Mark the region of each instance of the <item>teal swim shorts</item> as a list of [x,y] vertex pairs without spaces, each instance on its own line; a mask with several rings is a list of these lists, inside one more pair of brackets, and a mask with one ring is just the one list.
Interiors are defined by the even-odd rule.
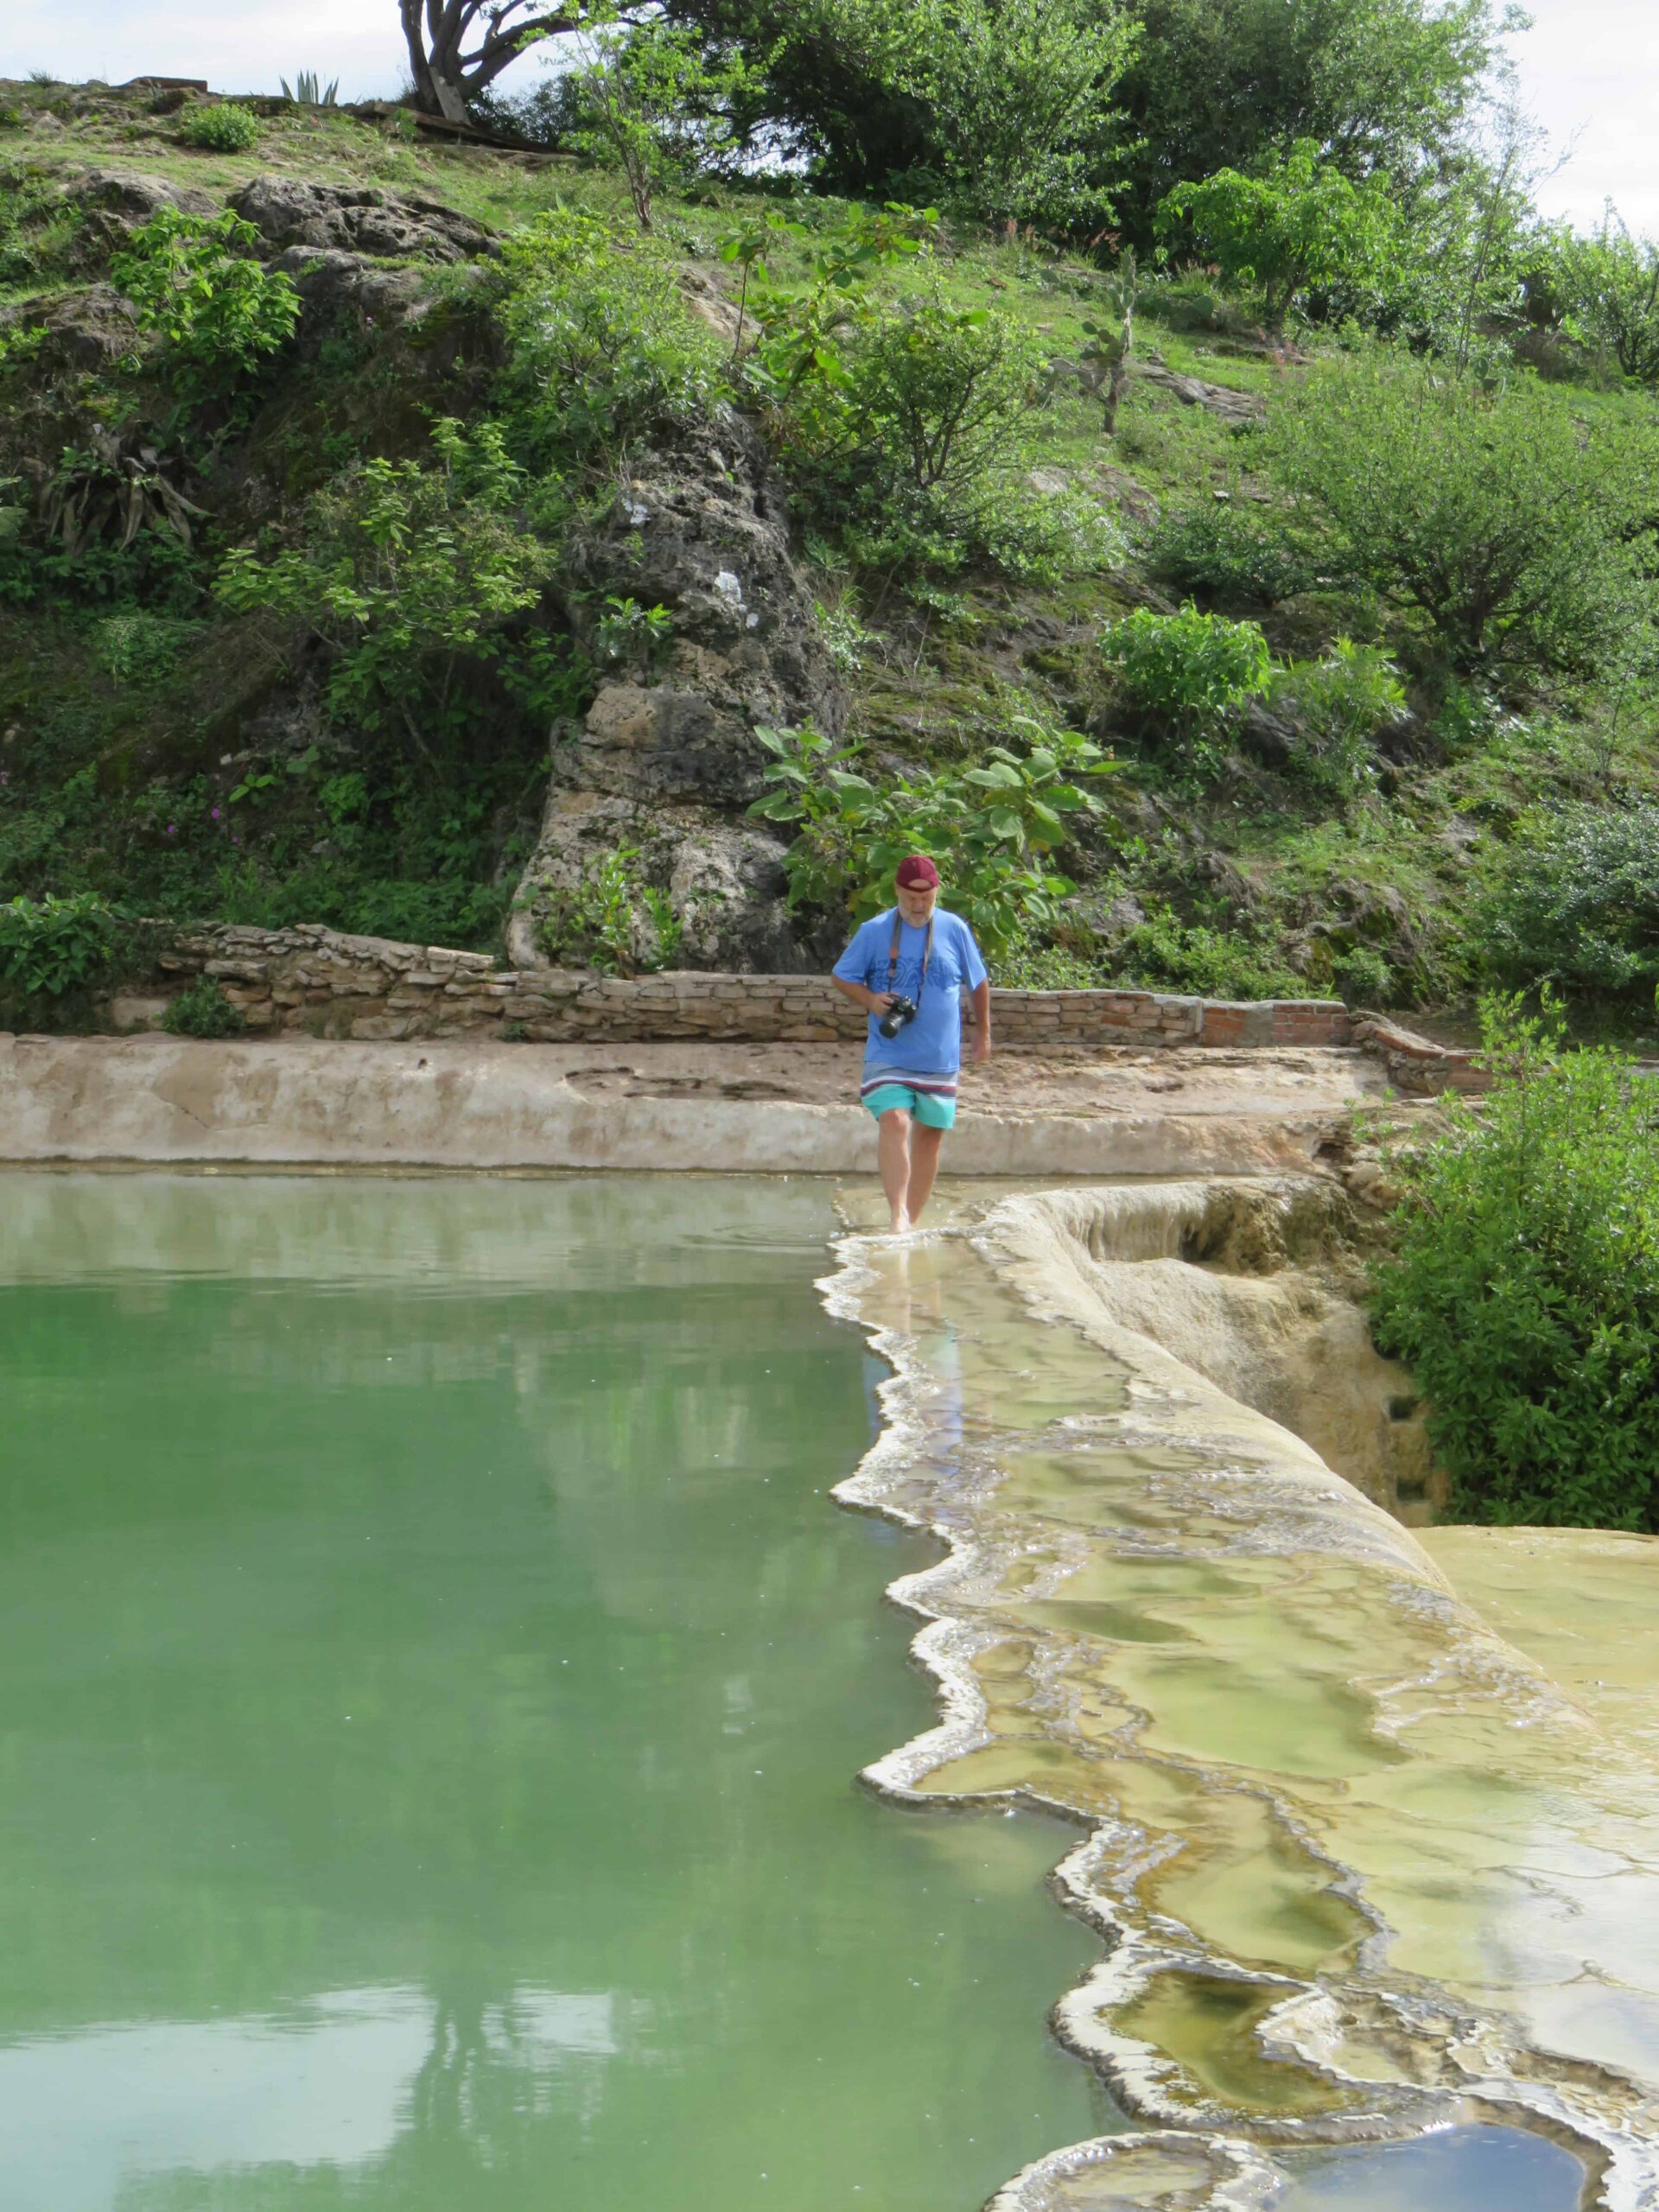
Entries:
[[925,1127],[949,1129],[954,1126],[957,1103],[954,1096],[916,1090],[901,1081],[878,1084],[864,1090],[861,1102],[878,1118],[885,1112],[897,1109],[908,1112],[914,1121]]

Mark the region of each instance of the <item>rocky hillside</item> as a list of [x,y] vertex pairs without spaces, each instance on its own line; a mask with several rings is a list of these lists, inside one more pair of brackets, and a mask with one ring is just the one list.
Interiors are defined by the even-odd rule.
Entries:
[[[1624,852],[1653,800],[1658,759],[1647,671],[1459,653],[1384,574],[1336,573],[1311,535],[1301,396],[1328,365],[1351,373],[1368,340],[1278,340],[1201,273],[1147,276],[1029,236],[728,182],[660,196],[647,234],[604,165],[421,133],[408,117],[247,101],[247,144],[200,122],[219,103],[175,92],[10,86],[0,102],[0,900],[84,898],[132,914],[280,925],[304,921],[564,964],[803,969],[821,963],[883,842],[915,821],[959,874],[1001,836],[1024,922],[991,930],[1007,979],[1065,983],[1107,978],[1240,996],[1337,990],[1357,1002],[1456,1010],[1486,981],[1538,981],[1584,886],[1640,918],[1583,1007],[1630,1029],[1651,1018],[1647,947],[1659,942],[1659,873]],[[1514,919],[1518,856],[1567,836],[1591,855],[1548,912]],[[1645,436],[1651,402],[1573,385],[1578,442]],[[1184,604],[1198,626],[1164,693],[1154,661]],[[1072,797],[1048,809],[1033,760],[1059,762]],[[804,728],[836,742],[836,756],[755,733]]]

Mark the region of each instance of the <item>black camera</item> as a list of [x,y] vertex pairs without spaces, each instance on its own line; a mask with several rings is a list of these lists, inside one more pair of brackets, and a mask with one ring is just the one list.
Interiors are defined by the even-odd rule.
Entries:
[[901,1029],[915,1019],[918,1010],[915,1001],[901,995],[896,995],[884,1014],[880,1018],[877,1025],[880,1034],[889,1039],[896,1038]]

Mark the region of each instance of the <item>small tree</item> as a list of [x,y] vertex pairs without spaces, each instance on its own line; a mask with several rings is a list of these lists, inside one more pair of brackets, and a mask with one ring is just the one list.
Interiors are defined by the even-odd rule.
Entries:
[[1609,202],[1599,228],[1586,238],[1567,234],[1559,241],[1554,257],[1554,284],[1565,307],[1567,328],[1599,355],[1612,359],[1626,377],[1649,385],[1659,382],[1659,243],[1633,237]]
[[570,135],[576,149],[610,156],[622,169],[641,230],[651,231],[653,198],[660,188],[690,183],[698,174],[725,169],[739,152],[742,134],[734,112],[757,86],[751,67],[738,47],[714,49],[696,32],[656,21],[636,26],[593,12],[576,31],[578,61],[564,78],[575,127]]
[[1381,287],[1398,260],[1397,226],[1388,184],[1378,176],[1357,183],[1323,156],[1317,142],[1302,138],[1288,152],[1270,156],[1248,174],[1228,168],[1198,181],[1181,183],[1166,196],[1158,211],[1157,227],[1166,248],[1187,243],[1217,265],[1225,281],[1260,290],[1269,331],[1279,334],[1293,301],[1309,289],[1341,282],[1348,289]]
[[1111,220],[1111,171],[1121,157],[1127,137],[1112,95],[1137,44],[1139,30],[1128,10],[1095,0],[912,0],[889,16],[896,35],[890,74],[894,87],[925,104],[940,168],[954,199],[986,219],[1069,227]]

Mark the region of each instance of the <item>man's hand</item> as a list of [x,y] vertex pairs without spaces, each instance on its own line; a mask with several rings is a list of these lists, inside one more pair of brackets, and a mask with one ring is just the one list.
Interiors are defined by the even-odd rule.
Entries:
[[988,1063],[992,1058],[992,1039],[988,1031],[976,1029],[972,1049],[971,1060],[973,1065],[979,1065]]
[[836,990],[869,1014],[879,1015],[886,1012],[893,1002],[896,994],[890,992],[874,992],[863,985],[832,976],[831,981]]

